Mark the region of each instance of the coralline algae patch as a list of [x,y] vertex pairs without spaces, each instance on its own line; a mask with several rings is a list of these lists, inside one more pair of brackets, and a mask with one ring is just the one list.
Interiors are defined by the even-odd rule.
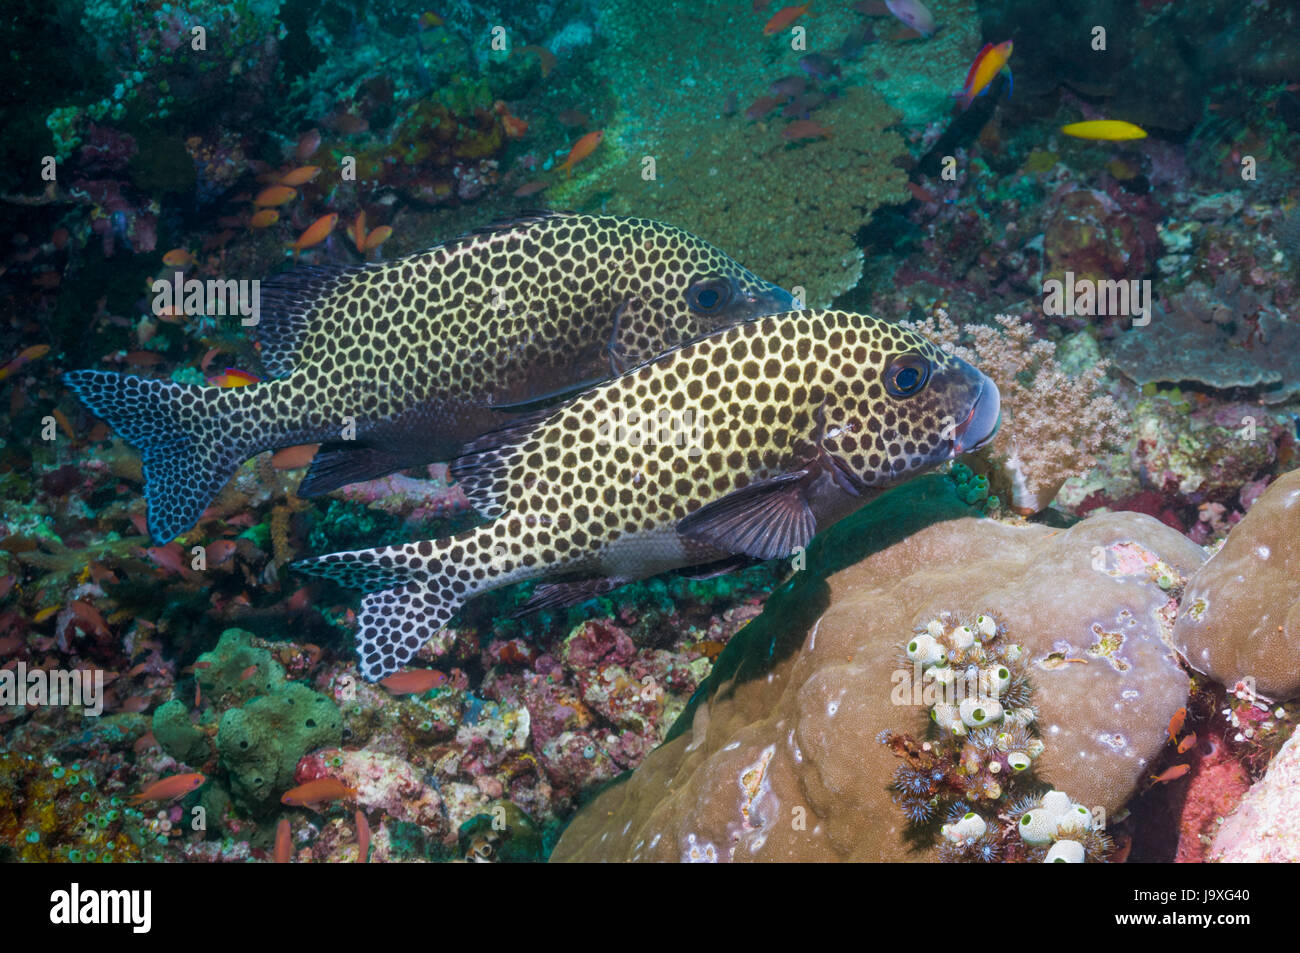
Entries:
[[104,863],[164,859],[160,845],[168,844],[173,829],[181,833],[168,816],[165,828],[155,809],[135,809],[121,794],[105,792],[91,765],[0,750],[0,860],[95,862]]
[[[1038,797],[1013,781],[1021,752],[1032,764],[1032,775],[1096,815],[1114,816],[1144,782],[1153,759],[1165,748],[1168,719],[1186,703],[1189,683],[1166,642],[1161,612],[1171,598],[1149,568],[1162,562],[1180,581],[1202,564],[1203,552],[1175,531],[1140,513],[1093,516],[1064,531],[965,518],[931,524],[817,583],[776,595],[746,632],[780,641],[781,651],[755,651],[748,666],[711,682],[689,730],[652,752],[628,780],[604,790],[569,824],[552,857],[559,860],[679,860],[690,844],[712,844],[721,860],[936,860],[941,844],[921,836],[900,805],[900,767],[919,772],[927,766],[917,752],[944,739],[926,727],[932,703],[894,696],[901,666],[899,633],[929,634],[929,622],[939,621],[945,652],[953,629],[973,620],[943,617],[954,607],[979,607],[1023,654],[1023,672],[1033,688],[1032,702],[1011,702],[1011,710],[1033,708],[1032,722],[1017,716],[1007,726],[1007,707],[975,703],[939,715],[967,733],[953,736],[944,775],[910,801],[934,801],[928,823],[949,823],[943,808],[966,804],[954,822],[986,805],[986,825],[1007,810],[1000,797]],[[917,489],[902,489],[897,504],[845,529],[855,539],[885,532]],[[764,771],[762,796],[749,803],[737,783],[770,745],[775,749]],[[1007,669],[1009,688],[1021,659],[988,655],[975,668]],[[1010,831],[998,835],[1003,858],[1031,859],[1029,850],[1011,851]],[[1118,546],[1126,572],[1106,563],[1107,553]],[[913,654],[935,648],[919,643]]]

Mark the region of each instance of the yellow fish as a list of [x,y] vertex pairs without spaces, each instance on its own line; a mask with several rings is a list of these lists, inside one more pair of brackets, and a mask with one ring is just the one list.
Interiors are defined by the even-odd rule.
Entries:
[[1105,141],[1122,141],[1139,139],[1147,137],[1146,131],[1136,125],[1120,120],[1091,120],[1065,125],[1060,130],[1065,134],[1076,138]]

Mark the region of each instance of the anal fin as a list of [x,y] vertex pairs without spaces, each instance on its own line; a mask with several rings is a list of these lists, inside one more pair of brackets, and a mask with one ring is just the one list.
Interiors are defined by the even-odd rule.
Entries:
[[378,478],[421,462],[407,454],[400,454],[379,448],[348,442],[322,443],[297,491],[300,497],[319,496],[343,486]]

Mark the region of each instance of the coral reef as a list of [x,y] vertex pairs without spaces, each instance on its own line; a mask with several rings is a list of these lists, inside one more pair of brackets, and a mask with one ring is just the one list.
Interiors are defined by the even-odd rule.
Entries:
[[1158,304],[1149,327],[1136,327],[1119,336],[1114,346],[1115,366],[1139,384],[1192,381],[1220,390],[1247,388],[1256,391],[1265,402],[1280,403],[1300,394],[1300,326],[1272,303],[1270,293],[1244,285],[1238,275],[1223,275],[1212,287],[1197,281]]
[[[941,614],[981,606],[1025,653],[1043,752],[1033,759],[1034,772],[1079,803],[1113,815],[1123,805],[1166,740],[1165,721],[1187,698],[1188,682],[1167,646],[1179,589],[1205,557],[1181,535],[1138,513],[1091,517],[1064,532],[960,517],[968,511],[946,478],[923,478],[893,492],[815,541],[807,569],[770,599],[763,615],[741,634],[748,652],[723,660],[665,745],[650,754],[627,780],[602,792],[572,823],[555,848],[554,859],[796,859],[933,860],[936,848],[917,841],[891,795],[897,760],[888,747],[863,744],[883,731],[923,736],[921,684],[897,699],[898,640]],[[862,559],[868,539],[885,546]]]
[[1073,376],[1057,362],[1055,345],[1035,338],[1031,327],[1010,314],[996,316],[997,328],[973,323],[960,327],[940,308],[921,321],[900,322],[941,344],[948,350],[982,369],[998,386],[1003,402],[1003,422],[994,443],[982,453],[993,469],[992,485],[1013,509],[1028,515],[1048,507],[1067,479],[1095,465],[1101,452],[1124,442],[1128,436],[1119,404],[1101,390],[1107,367],[1104,362],[1095,363]]
[[1295,821],[1300,807],[1300,733],[1294,733],[1270,765],[1265,777],[1249,789],[1236,811],[1226,818],[1214,837],[1209,856],[1211,860],[1229,863],[1294,863],[1300,860],[1300,828]]
[[1192,577],[1187,587],[1172,637],[1191,665],[1229,688],[1251,678],[1257,692],[1266,698],[1285,699],[1300,693],[1300,546],[1295,543],[1300,522],[1300,471],[1292,471],[1273,483],[1229,534],[1223,548]]

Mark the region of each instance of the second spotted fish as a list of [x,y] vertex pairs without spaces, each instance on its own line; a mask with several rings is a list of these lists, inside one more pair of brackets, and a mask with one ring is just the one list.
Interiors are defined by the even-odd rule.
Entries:
[[882,489],[992,440],[999,422],[1000,398],[995,384],[978,370],[908,330],[872,317],[835,311],[809,311],[772,316],[714,333],[597,387],[552,412],[482,438],[451,468],[478,509],[496,521],[449,539],[321,556],[296,566],[366,592],[359,617],[358,649],[365,678],[380,679],[402,666],[471,596],[512,583],[542,578],[529,607],[571,603],[614,586],[679,568],[740,558],[769,559],[791,555],[817,532],[862,506]]
[[205,388],[96,370],[70,372],[64,380],[91,412],[102,418],[142,453],[150,535],[161,544],[192,528],[241,462],[263,451],[310,443],[322,444],[299,491],[307,497],[418,464],[453,458],[473,438],[509,422],[531,406],[560,399],[703,334],[791,307],[791,297],[700,239],[654,220],[559,213],[543,213],[493,226],[406,258],[366,266],[299,268],[265,284],[257,336],[271,381],[239,388]]

